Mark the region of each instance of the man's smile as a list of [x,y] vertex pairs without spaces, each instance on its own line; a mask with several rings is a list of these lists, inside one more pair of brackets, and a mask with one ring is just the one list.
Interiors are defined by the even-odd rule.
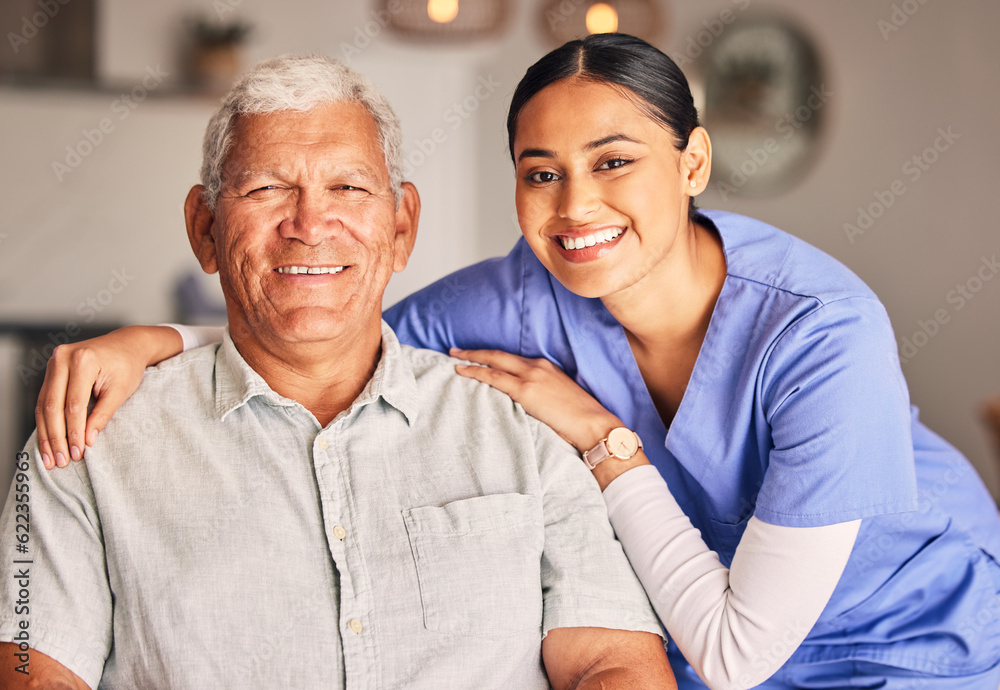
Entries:
[[286,274],[299,275],[304,274],[315,275],[334,274],[339,273],[344,270],[346,266],[294,266],[284,266],[274,269],[277,273]]

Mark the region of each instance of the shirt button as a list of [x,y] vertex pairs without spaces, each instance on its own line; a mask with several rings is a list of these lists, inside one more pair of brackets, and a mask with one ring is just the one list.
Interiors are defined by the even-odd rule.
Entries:
[[355,618],[350,620],[348,624],[350,629],[356,634],[361,634],[363,626],[360,620]]
[[328,444],[325,438],[321,437],[318,440],[318,444],[320,448],[320,449],[325,450],[324,451],[328,449]]
[[346,531],[341,525],[335,525],[332,530],[333,534],[337,539],[342,541],[346,536]]

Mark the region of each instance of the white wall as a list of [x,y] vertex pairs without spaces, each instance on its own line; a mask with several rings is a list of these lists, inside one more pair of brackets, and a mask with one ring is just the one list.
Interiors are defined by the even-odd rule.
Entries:
[[[670,1],[671,30],[658,45],[673,54],[726,7],[740,14],[779,12],[803,26],[819,44],[832,96],[825,108],[826,126],[821,155],[799,184],[778,196],[760,199],[725,198],[710,189],[699,202],[760,217],[822,248],[848,264],[880,294],[901,338],[943,308],[949,320],[904,367],[913,397],[931,426],[966,452],[999,495],[1000,484],[977,412],[977,401],[1000,392],[1000,279],[988,283],[960,311],[946,300],[950,291],[974,275],[982,257],[1000,253],[1000,241],[987,205],[1000,145],[993,129],[1000,100],[993,75],[1000,51],[992,32],[1000,17],[1000,5],[973,0],[894,2],[920,8],[885,40],[876,22],[891,19],[893,1],[829,3],[818,0]],[[63,323],[82,318],[77,306],[106,289],[115,269],[135,277],[104,309],[99,318],[142,323],[170,319],[170,282],[181,272],[197,268],[184,239],[180,208],[186,188],[195,181],[201,132],[213,104],[172,90],[169,83],[180,71],[174,47],[181,17],[194,11],[214,12],[209,0],[175,0],[161,3],[105,0],[101,3],[99,71],[106,90],[74,93],[0,88],[0,144],[5,164],[0,171],[0,319]],[[348,45],[352,63],[374,79],[395,104],[403,121],[407,155],[420,162],[419,145],[440,128],[445,137],[413,172],[425,204],[421,232],[411,267],[390,284],[390,301],[474,259],[506,252],[518,234],[513,215],[513,180],[502,127],[510,94],[525,68],[550,48],[537,29],[536,0],[516,1],[512,26],[501,38],[476,46],[413,46],[378,28],[368,3],[357,0],[295,0],[283,3],[229,0],[236,12],[257,25],[247,55],[252,60],[284,52],[320,51],[342,58]],[[77,168],[58,181],[50,166],[104,117],[114,118],[113,101],[158,65],[172,76],[125,118]],[[896,179],[904,179],[907,189],[865,235],[849,242],[842,227]],[[962,137],[915,183],[902,173],[903,162],[932,144],[938,127],[950,127]],[[474,95],[480,77],[500,85],[456,126],[453,106]]]

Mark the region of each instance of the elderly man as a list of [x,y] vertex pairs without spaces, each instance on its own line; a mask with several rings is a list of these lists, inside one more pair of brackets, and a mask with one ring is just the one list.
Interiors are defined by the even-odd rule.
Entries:
[[220,688],[433,688],[674,687],[652,612],[609,528],[598,487],[570,447],[495,390],[454,374],[454,359],[401,346],[380,317],[382,293],[392,272],[404,268],[414,242],[420,203],[415,187],[399,179],[399,127],[389,106],[367,81],[340,64],[324,58],[283,58],[259,64],[230,94],[206,131],[202,179],[185,200],[185,219],[192,248],[205,271],[220,273],[230,330],[222,345],[196,349],[147,372],[139,391],[111,422],[82,463],[54,473],[42,472],[34,437],[0,525],[6,567],[0,605],[3,687]]

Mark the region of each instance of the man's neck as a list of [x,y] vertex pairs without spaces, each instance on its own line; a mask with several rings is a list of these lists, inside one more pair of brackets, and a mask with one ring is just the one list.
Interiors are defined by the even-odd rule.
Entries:
[[231,336],[239,353],[251,368],[261,376],[270,388],[280,395],[300,403],[313,414],[323,427],[351,405],[373,376],[381,355],[381,330],[379,321],[362,333],[353,333],[335,340],[289,343],[284,341],[272,343],[254,336],[246,329],[231,328]]

